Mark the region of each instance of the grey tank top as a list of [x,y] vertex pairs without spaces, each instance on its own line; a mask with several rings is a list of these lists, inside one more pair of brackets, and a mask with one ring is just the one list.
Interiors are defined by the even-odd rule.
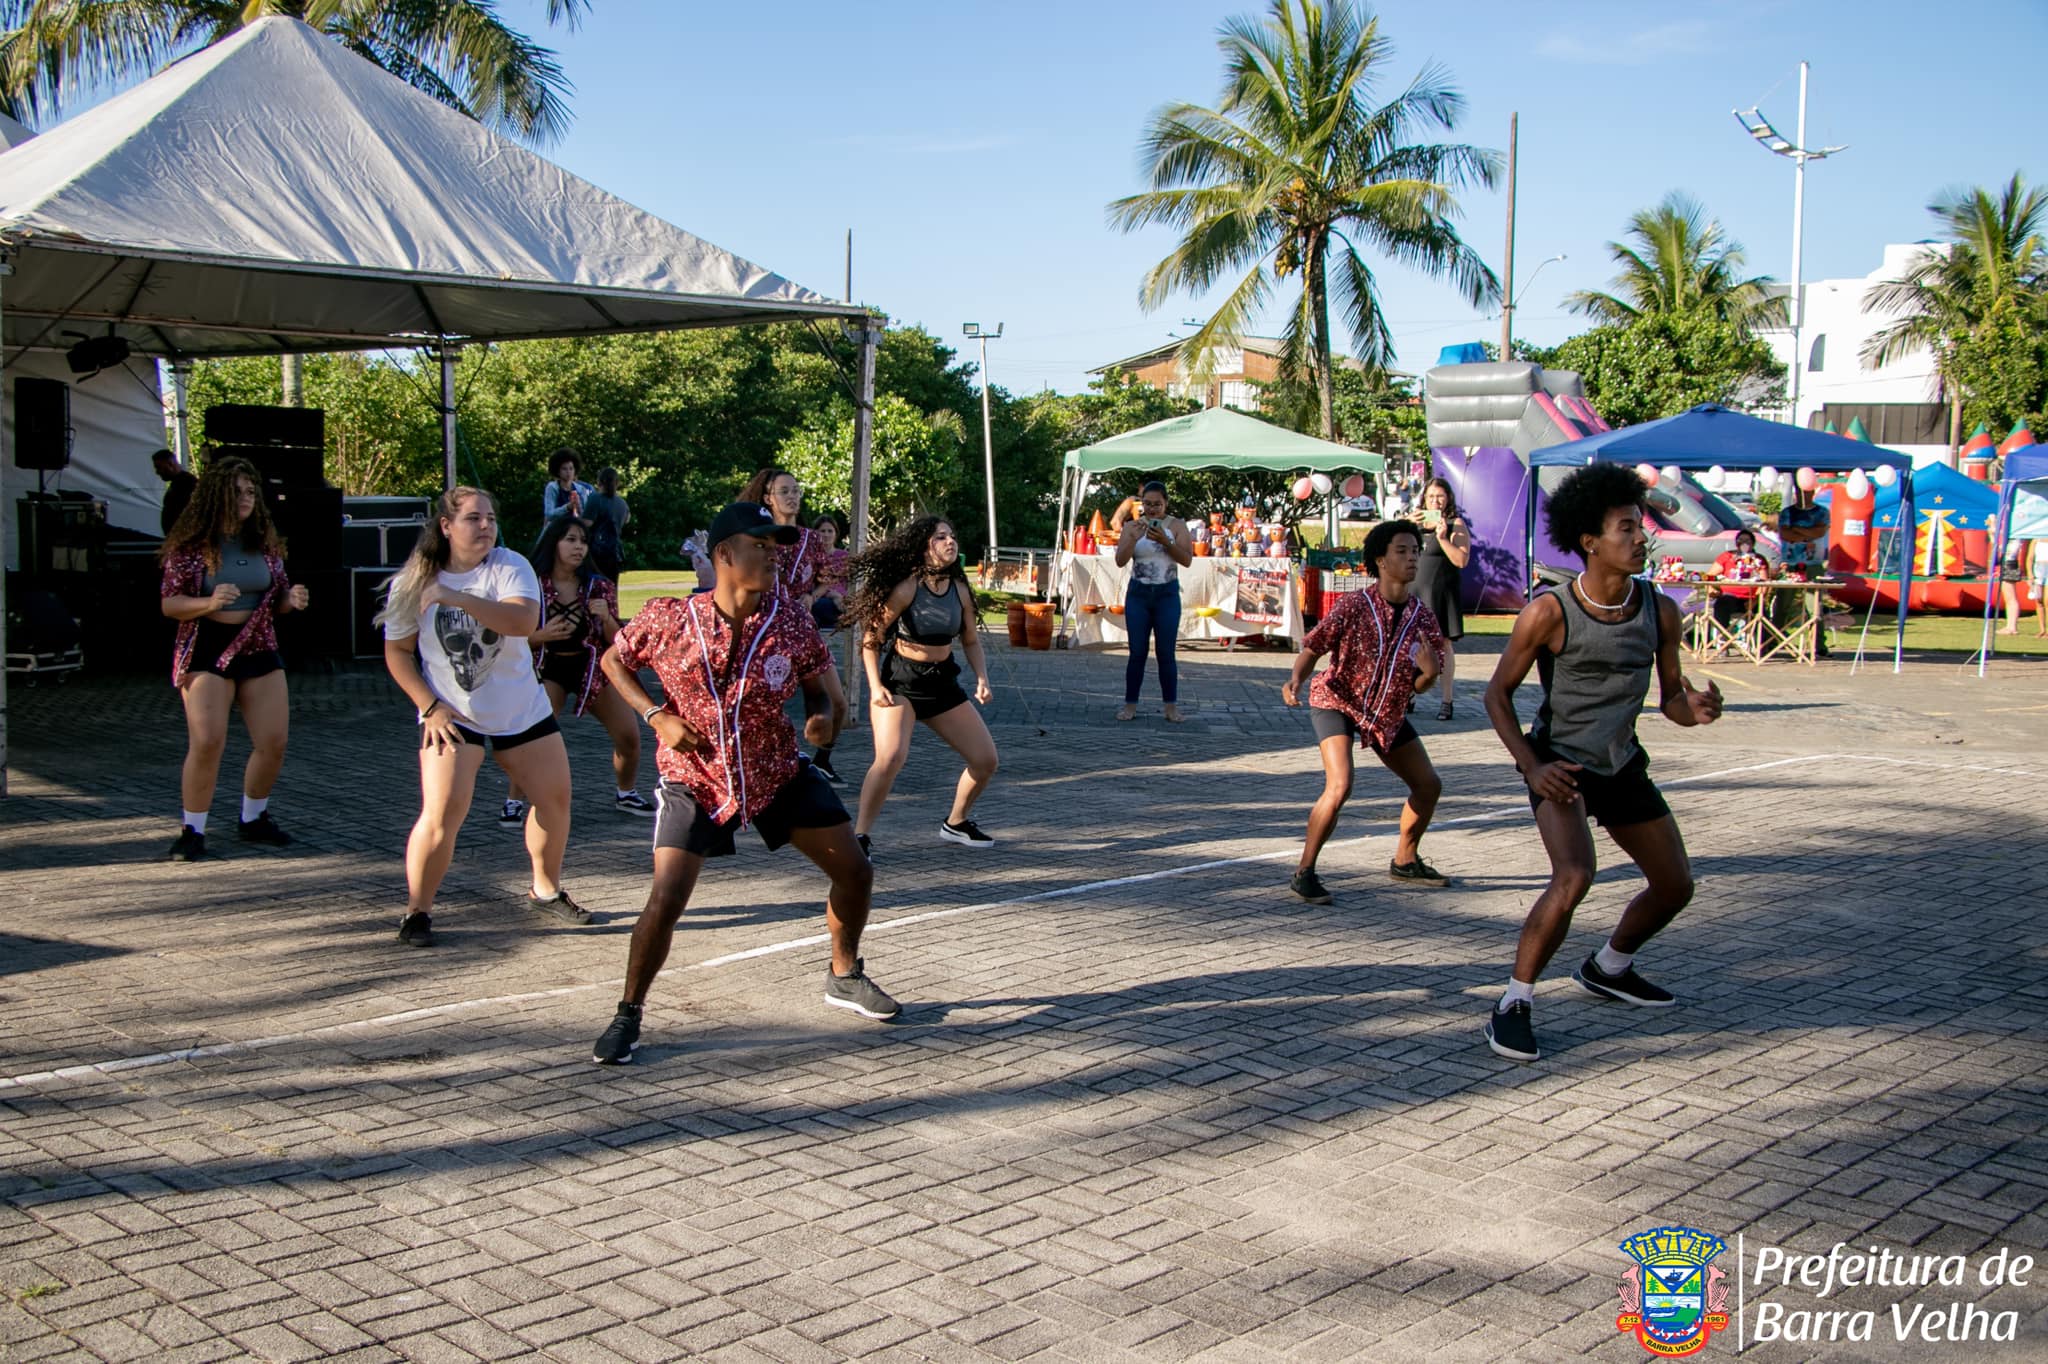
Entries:
[[900,620],[904,633],[911,641],[921,645],[934,646],[950,644],[961,631],[962,613],[957,590],[950,581],[944,594],[931,593],[921,576],[917,581],[912,601]]
[[1641,752],[1634,728],[1654,671],[1660,635],[1657,593],[1649,584],[1634,579],[1631,591],[1636,603],[1635,614],[1620,622],[1598,621],[1585,610],[1569,584],[1552,590],[1564,613],[1564,642],[1560,651],[1541,650],[1537,660],[1543,699],[1530,734],[1536,743],[1598,775],[1614,775]]
[[242,597],[231,610],[245,610],[254,606],[256,601],[271,585],[270,570],[262,552],[246,550],[239,540],[231,538],[217,544],[221,568],[205,575],[202,582],[202,595],[210,595],[219,583],[230,583],[240,589]]

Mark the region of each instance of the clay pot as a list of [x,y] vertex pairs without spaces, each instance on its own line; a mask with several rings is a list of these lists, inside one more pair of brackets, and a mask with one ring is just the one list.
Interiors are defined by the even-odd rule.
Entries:
[[1051,650],[1055,621],[1056,605],[1048,601],[1023,604],[1026,643],[1032,650]]
[[1026,617],[1026,607],[1024,603],[1014,602],[1008,605],[1006,624],[1011,645],[1015,647],[1025,647],[1027,643]]

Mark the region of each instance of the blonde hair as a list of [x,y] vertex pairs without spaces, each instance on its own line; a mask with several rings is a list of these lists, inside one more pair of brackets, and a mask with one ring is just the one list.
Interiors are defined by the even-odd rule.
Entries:
[[442,520],[454,520],[460,513],[462,504],[473,498],[483,498],[496,510],[495,498],[486,490],[469,486],[458,486],[443,493],[436,501],[411,554],[401,569],[384,583],[385,603],[374,619],[379,627],[397,624],[410,631],[417,623],[421,597],[427,585],[450,561],[451,545],[442,528]]

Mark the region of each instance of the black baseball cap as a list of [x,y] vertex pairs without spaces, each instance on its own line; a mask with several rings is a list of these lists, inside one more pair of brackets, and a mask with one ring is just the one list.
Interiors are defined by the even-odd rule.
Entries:
[[793,544],[801,537],[798,527],[777,524],[768,509],[755,502],[733,502],[724,507],[715,517],[707,534],[707,553],[734,535],[746,535],[774,540],[777,544]]

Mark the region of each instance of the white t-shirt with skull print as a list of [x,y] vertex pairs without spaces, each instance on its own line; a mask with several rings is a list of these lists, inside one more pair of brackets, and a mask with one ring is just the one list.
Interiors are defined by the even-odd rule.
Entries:
[[[423,675],[433,693],[453,710],[462,724],[491,737],[517,734],[541,722],[552,713],[552,705],[533,668],[531,651],[525,637],[508,638],[485,628],[460,609],[432,606],[423,608],[413,631],[386,625],[387,639],[416,634]],[[463,573],[443,571],[437,576],[442,587],[496,602],[516,598],[540,603],[542,589],[528,560],[500,546],[475,568]],[[541,618],[536,604],[536,627]]]

